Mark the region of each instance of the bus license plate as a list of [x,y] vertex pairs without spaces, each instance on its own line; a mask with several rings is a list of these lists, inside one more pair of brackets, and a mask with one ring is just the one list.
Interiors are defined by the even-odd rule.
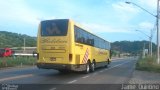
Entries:
[[51,57],[50,60],[51,61],[56,61],[56,58],[55,57]]

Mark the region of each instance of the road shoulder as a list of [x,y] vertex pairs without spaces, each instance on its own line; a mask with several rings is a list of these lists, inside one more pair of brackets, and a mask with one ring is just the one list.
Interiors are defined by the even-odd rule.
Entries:
[[36,66],[24,65],[23,66],[19,66],[11,67],[0,68],[0,72],[6,72],[11,71],[20,70],[32,68],[36,68]]
[[144,71],[135,70],[133,73],[133,75],[131,79],[129,80],[129,84],[160,84],[160,73],[156,73],[152,72]]

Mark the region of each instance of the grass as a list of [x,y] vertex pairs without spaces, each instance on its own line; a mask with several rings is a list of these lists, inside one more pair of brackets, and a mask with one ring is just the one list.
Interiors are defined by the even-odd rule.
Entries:
[[136,69],[139,70],[145,71],[156,72],[160,73],[160,64],[157,64],[156,58],[154,57],[148,56],[144,58],[139,58],[139,59],[136,64]]
[[36,62],[36,58],[34,57],[23,57],[17,56],[19,57],[6,57],[0,58],[0,68],[9,67],[19,66],[26,65],[34,65]]

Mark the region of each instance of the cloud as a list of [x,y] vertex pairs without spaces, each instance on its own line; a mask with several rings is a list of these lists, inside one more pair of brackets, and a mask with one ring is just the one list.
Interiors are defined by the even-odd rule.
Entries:
[[[136,5],[133,5],[133,4],[129,4],[136,8],[139,9],[140,12],[146,12],[143,10],[141,8],[144,8],[146,10],[152,13],[152,14],[156,14],[156,12],[157,10],[156,9],[157,9],[157,0],[136,0],[134,1],[132,0],[131,2],[133,3],[136,4]],[[139,6],[138,8],[137,6]],[[136,5],[138,5],[136,6]],[[140,7],[142,7],[140,8]]]
[[138,10],[131,5],[129,5],[124,2],[119,2],[112,4],[112,7],[117,11],[125,12],[130,13],[134,14],[132,13],[138,13]]
[[144,5],[142,6],[147,6],[149,8],[156,9],[157,5],[157,0],[138,0],[138,2],[142,5],[140,6]]
[[154,25],[154,24],[146,21],[145,22],[141,22],[139,25],[139,27],[143,30],[148,30],[146,31],[153,29]]
[[91,32],[94,33],[130,33],[130,31],[126,28],[124,28],[120,27],[122,28],[116,27],[118,28],[107,25],[102,24],[90,23],[81,23],[81,25]]
[[58,19],[58,17],[53,16],[50,16],[46,17],[38,17],[37,20],[40,21],[45,20]]
[[113,9],[115,12],[115,16],[118,17],[119,20],[121,20],[121,22],[125,22],[126,23],[133,19],[139,12],[139,8],[138,10],[137,7],[133,7],[132,5],[127,4],[124,2],[116,2],[118,3],[113,3],[112,5]]
[[0,11],[2,11],[1,15],[0,13],[0,18],[1,20],[5,20],[5,21],[7,20],[11,22],[11,21],[15,23],[16,22],[21,22],[30,24],[34,25],[38,23],[39,21],[37,18],[40,16],[38,15],[42,15],[38,12],[36,12],[26,5],[24,1],[22,0],[17,0],[17,2],[14,1],[16,0],[1,0],[0,3]]

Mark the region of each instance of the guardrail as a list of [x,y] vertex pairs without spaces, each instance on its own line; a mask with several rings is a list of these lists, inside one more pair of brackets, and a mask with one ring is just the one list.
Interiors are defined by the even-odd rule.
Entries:
[[12,55],[17,56],[32,56],[36,57],[37,55],[38,54],[34,54],[22,53],[16,53]]

